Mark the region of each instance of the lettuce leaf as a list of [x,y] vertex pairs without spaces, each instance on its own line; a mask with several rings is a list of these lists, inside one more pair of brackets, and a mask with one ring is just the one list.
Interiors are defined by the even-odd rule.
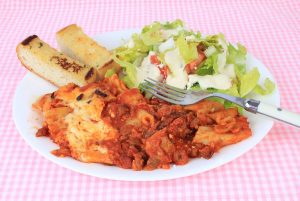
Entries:
[[[122,79],[129,88],[136,87],[136,66],[139,66],[143,59],[148,53],[152,47],[146,45],[138,34],[133,34],[131,39],[134,43],[134,47],[130,48],[125,45],[118,48],[114,50],[113,59],[113,60],[121,66],[123,70],[122,75],[120,75],[120,79]],[[106,77],[111,75],[113,72],[108,71],[105,75]]]
[[132,48],[136,51],[143,52],[143,53],[147,53],[150,49],[152,47],[147,46],[142,39],[138,34],[133,34],[132,37],[133,43],[134,41],[134,47]]
[[238,43],[236,48],[231,44],[228,45],[227,63],[228,64],[234,64],[235,70],[235,72],[238,78],[241,79],[242,75],[244,75],[246,72],[246,58],[247,52],[245,47]]
[[126,61],[131,63],[133,62],[139,57],[148,53],[152,47],[145,45],[141,38],[140,38],[138,34],[133,34],[131,40],[133,41],[134,45],[132,48],[130,48],[125,45],[126,46],[122,46],[114,50],[114,54],[121,60]]
[[202,76],[207,75],[211,75],[215,72],[214,71],[212,67],[213,66],[206,65],[208,66],[203,66],[197,69],[196,74]]
[[156,45],[163,41],[164,39],[162,32],[161,33],[162,25],[160,23],[156,22],[152,24],[144,27],[141,34],[141,38],[144,44],[148,46],[155,45]]
[[258,81],[260,77],[260,74],[257,68],[253,68],[252,70],[248,72],[241,76],[240,83],[239,93],[241,97],[244,97],[252,91],[257,85]]
[[199,32],[194,32],[190,30],[191,31],[185,30],[183,30],[182,33],[185,37],[189,37],[194,36],[194,39],[190,40],[190,42],[195,42],[199,43],[203,41],[203,39],[201,37],[201,33]]
[[117,63],[123,68],[124,74],[125,75],[120,76],[121,80],[123,80],[128,87],[130,88],[137,87],[136,84],[136,66],[133,64],[126,61],[121,60],[115,55],[113,55],[113,60]]
[[179,19],[174,20],[176,21],[171,22],[167,22],[162,25],[164,27],[162,28],[169,29],[175,29],[179,27],[183,27],[184,25],[184,23]]
[[198,58],[198,56],[197,47],[198,43],[188,43],[185,39],[184,35],[182,34],[181,33],[175,42],[177,48],[178,48],[180,53],[186,64],[187,64],[194,60]]
[[212,55],[211,56],[204,60],[204,62],[202,62],[198,68],[197,67],[196,74],[197,74],[201,76],[206,75],[210,75],[214,74],[216,69],[217,69],[217,55],[216,53]]
[[225,41],[224,35],[222,34],[218,34],[216,35],[210,35],[206,36],[203,40],[202,38],[201,44],[207,47],[212,46],[213,46],[219,51],[223,50],[222,49],[222,47],[219,42],[220,38],[224,39]]
[[217,34],[219,35],[215,35],[207,36],[205,39],[202,43],[203,44],[205,44],[207,48],[208,49],[204,50],[208,60],[211,57],[213,57],[213,61],[215,61],[211,64],[213,65],[214,73],[219,73],[220,69],[223,69],[226,64],[227,50],[227,43],[223,34]]
[[231,108],[236,107],[237,108],[239,113],[242,114],[243,114],[244,109],[242,109],[244,108],[236,104],[229,101],[225,101],[224,103],[224,107],[227,108]]
[[273,82],[268,78],[266,78],[264,82],[264,87],[260,86],[261,85],[256,85],[255,89],[254,87],[254,92],[261,95],[266,95],[270,94],[275,90],[275,86],[274,82]]
[[240,97],[240,93],[239,95],[237,84],[233,84],[232,87],[226,90],[219,90],[219,92],[234,96],[239,97]]

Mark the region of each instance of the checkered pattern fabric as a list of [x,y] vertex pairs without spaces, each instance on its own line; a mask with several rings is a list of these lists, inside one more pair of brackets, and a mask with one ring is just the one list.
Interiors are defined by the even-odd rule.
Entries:
[[289,126],[277,123],[266,137],[254,148],[240,158],[218,168],[193,176],[174,180],[151,182],[133,182],[113,181],[82,175],[56,165],[46,160],[28,146],[18,133],[12,119],[12,99],[16,87],[26,73],[25,69],[20,65],[15,53],[15,47],[23,39],[32,34],[36,34],[52,45],[56,46],[54,34],[57,30],[71,23],[78,23],[90,36],[103,32],[139,27],[156,20],[162,21],[179,18],[185,21],[188,26],[195,30],[199,30],[204,33],[214,33],[223,32],[230,42],[240,42],[246,46],[251,53],[263,61],[276,78],[281,95],[281,106],[300,113],[300,4],[299,0],[256,1],[218,0],[189,1],[171,0],[140,0],[118,1],[114,0],[94,1],[83,0],[79,1],[39,1],[35,0],[21,1],[6,1],[2,0],[0,16],[0,70],[0,200],[40,201],[45,200],[53,201],[72,200],[156,200],[268,200],[300,200],[300,130]]

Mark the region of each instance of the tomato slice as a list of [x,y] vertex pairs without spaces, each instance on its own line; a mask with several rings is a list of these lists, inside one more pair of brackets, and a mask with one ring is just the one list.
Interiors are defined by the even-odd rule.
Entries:
[[150,62],[155,65],[156,65],[159,70],[160,70],[160,74],[162,75],[163,81],[165,81],[168,75],[169,71],[168,65],[167,67],[166,65],[162,67],[159,66],[161,63],[158,58],[157,55],[151,55],[150,58]]
[[200,52],[199,51],[198,58],[200,60],[200,64],[206,57],[204,53],[205,52]]
[[199,51],[198,56],[198,58],[194,60],[185,66],[185,68],[188,74],[194,73],[197,69],[198,65],[202,63],[205,59],[206,57],[204,53],[205,52]]
[[161,63],[158,58],[157,55],[151,55],[150,57],[150,61],[152,64],[159,65]]
[[169,69],[168,66],[164,65],[166,66],[160,67],[158,67],[163,78],[163,81],[165,81],[169,73]]

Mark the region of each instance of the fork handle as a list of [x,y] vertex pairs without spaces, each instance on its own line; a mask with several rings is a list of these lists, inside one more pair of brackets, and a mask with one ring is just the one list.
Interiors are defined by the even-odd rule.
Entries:
[[[252,99],[249,99],[245,101],[245,109],[251,112],[256,113],[256,112],[263,115],[273,118],[286,123],[297,127],[300,128],[300,114],[295,113],[275,106],[257,101]],[[253,110],[254,107],[256,111]]]

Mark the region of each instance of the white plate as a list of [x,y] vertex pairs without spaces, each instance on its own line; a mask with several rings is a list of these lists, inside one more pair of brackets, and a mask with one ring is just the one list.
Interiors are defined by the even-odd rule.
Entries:
[[[28,144],[36,151],[49,160],[59,165],[80,173],[107,179],[133,181],[147,181],[164,180],[178,178],[196,174],[218,167],[235,159],[251,149],[267,134],[272,127],[273,121],[261,116],[251,114],[247,114],[253,132],[253,136],[239,143],[221,149],[219,153],[214,154],[212,158],[208,160],[204,159],[194,159],[184,166],[172,166],[170,170],[138,171],[127,170],[116,167],[90,163],[90,164],[80,162],[70,158],[62,158],[56,157],[49,152],[58,148],[49,138],[43,137],[37,138],[35,135],[37,128],[41,127],[41,120],[31,108],[32,103],[41,95],[54,91],[57,88],[46,81],[29,72],[20,83],[16,90],[13,102],[13,116],[17,129]],[[115,48],[120,45],[124,39],[128,39],[132,33],[138,30],[127,30],[118,32],[104,33],[94,38],[109,49]],[[269,77],[274,80],[273,76],[261,62],[252,56],[248,54],[247,62],[247,66],[257,66],[261,74],[261,78]],[[277,89],[272,95],[262,97],[258,96],[254,97],[262,101],[279,106],[280,102],[280,97]]]

